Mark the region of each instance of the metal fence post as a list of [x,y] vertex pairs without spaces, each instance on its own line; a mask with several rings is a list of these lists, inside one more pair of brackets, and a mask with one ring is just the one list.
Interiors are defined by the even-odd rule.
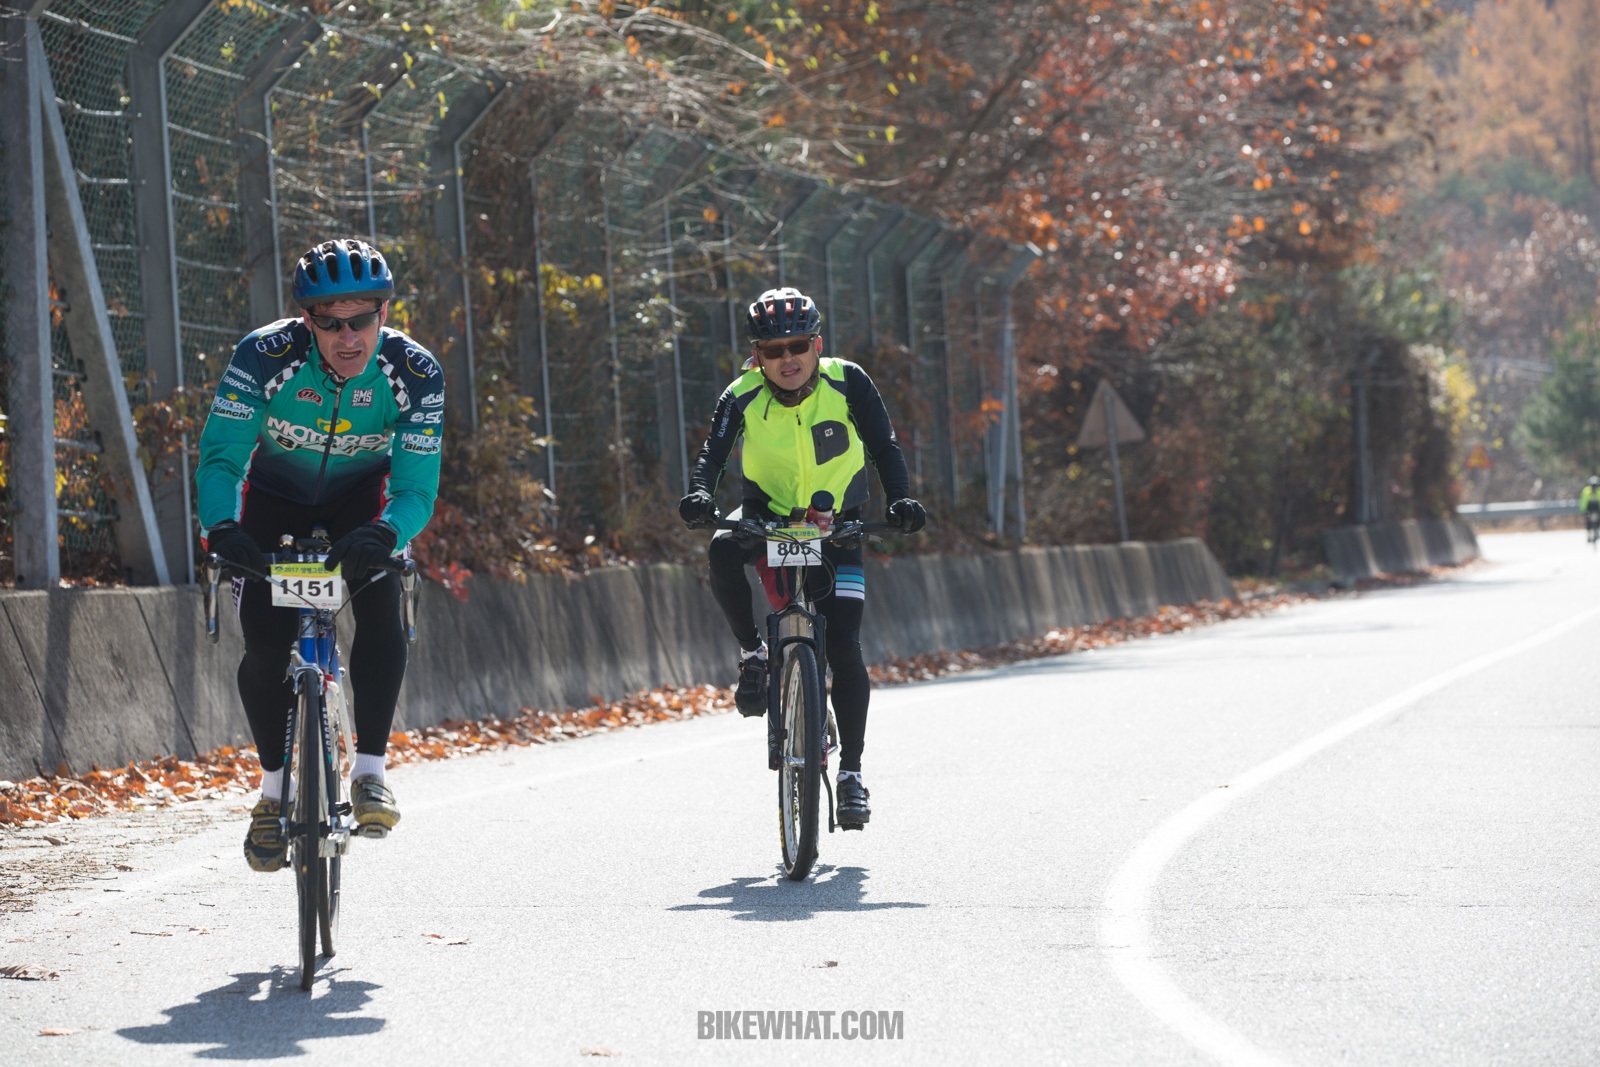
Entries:
[[821,303],[824,308],[824,324],[827,354],[837,356],[833,291],[832,244],[854,219],[860,198],[856,198],[843,210],[838,218],[816,234],[815,239],[820,250],[823,268],[824,293]]
[[470,284],[467,268],[468,253],[462,175],[461,146],[495,101],[503,96],[504,81],[492,76],[474,84],[454,99],[438,129],[430,155],[430,178],[437,192],[434,208],[434,232],[441,248],[453,253],[457,294],[462,317],[459,334],[454,327],[454,315],[450,317],[445,346],[446,356],[447,402],[458,423],[475,433],[478,428]]
[[[1001,356],[1005,381],[1008,422],[999,442],[1003,457],[1009,453],[1009,464],[1002,458],[1000,469],[1015,480],[1014,502],[1016,521],[1016,536],[1018,541],[1026,538],[1026,521],[1021,446],[1019,389],[1014,340],[1013,291],[1023,275],[1043,256],[1038,248],[1029,243],[1010,253],[1009,260],[994,281],[1000,292]],[[998,488],[1001,513],[999,532],[1004,533],[1004,484]]]
[[[183,351],[178,297],[177,258],[171,199],[172,177],[167,122],[165,61],[213,0],[175,0],[165,5],[143,31],[128,53],[128,84],[133,108],[130,124],[133,195],[137,220],[147,364],[154,377],[153,399],[164,399],[185,385]],[[179,456],[151,473],[152,496],[166,551],[168,572],[190,584],[194,583],[193,556],[192,490],[188,473],[188,436],[182,436]]]
[[49,299],[44,151],[37,56],[27,45],[28,29],[36,12],[11,9],[0,15],[0,33],[6,60],[0,67],[0,140],[4,149],[6,213],[0,274],[9,289],[5,317],[5,348],[10,364],[6,435],[10,444],[8,480],[12,522],[15,585],[19,588],[52,589],[60,579],[50,303]]
[[621,368],[617,327],[611,227],[610,223],[609,196],[606,165],[602,164],[600,183],[604,248],[605,281],[608,306],[608,331],[612,377],[615,435],[613,444],[618,470],[620,503],[622,519],[626,522],[628,506],[626,470],[626,454],[621,391]]
[[541,221],[538,198],[537,159],[529,162],[529,174],[534,270],[535,307],[538,320],[537,334],[541,387],[544,407],[543,420],[546,460],[546,489],[552,495],[556,493],[556,470],[554,426],[546,316],[544,297]]
[[688,465],[684,406],[680,335],[677,316],[677,297],[673,248],[674,244],[670,213],[671,193],[662,197],[663,231],[665,246],[669,310],[671,321],[671,333],[675,395],[676,449],[679,475],[678,490],[680,494],[688,491]]
[[30,64],[38,70],[36,107],[42,108],[47,213],[52,222],[49,241],[51,269],[69,304],[64,319],[74,354],[84,365],[83,397],[92,425],[100,432],[103,462],[118,510],[114,529],[122,564],[136,583],[170,584],[167,560],[133,430],[131,413],[74,170],[42,39],[36,22],[27,23]]
[[875,274],[872,263],[872,258],[878,246],[896,230],[907,213],[904,208],[895,207],[888,211],[884,220],[862,240],[856,252],[852,280],[856,299],[860,303],[865,321],[865,333],[868,351],[876,350],[877,345],[877,333],[875,320]]
[[283,269],[277,223],[270,96],[324,29],[315,19],[307,18],[288,30],[275,46],[265,51],[245,73],[246,85],[236,105],[240,195],[240,217],[246,269],[249,279],[249,306],[252,320],[260,325],[283,317]]

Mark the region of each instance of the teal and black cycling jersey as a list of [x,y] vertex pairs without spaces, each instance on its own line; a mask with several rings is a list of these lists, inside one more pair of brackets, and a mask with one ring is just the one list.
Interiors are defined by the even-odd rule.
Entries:
[[251,487],[297,503],[316,506],[385,480],[381,519],[396,530],[402,547],[425,527],[432,513],[439,479],[443,430],[444,376],[436,359],[403,332],[383,327],[376,352],[362,373],[341,383],[327,373],[311,332],[301,319],[283,319],[255,331],[239,343],[222,378],[200,441],[200,460],[196,474],[199,522],[204,529],[241,516],[244,494]]

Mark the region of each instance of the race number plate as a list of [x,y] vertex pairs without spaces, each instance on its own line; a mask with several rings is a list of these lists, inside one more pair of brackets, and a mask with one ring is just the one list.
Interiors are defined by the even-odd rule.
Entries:
[[814,525],[807,524],[780,528],[767,540],[767,563],[773,567],[795,567],[821,564],[820,539],[823,535],[821,530]]
[[272,583],[272,602],[273,606],[311,607],[335,610],[342,606],[344,598],[342,575],[338,569],[329,573],[321,562],[302,563],[275,563],[271,565]]

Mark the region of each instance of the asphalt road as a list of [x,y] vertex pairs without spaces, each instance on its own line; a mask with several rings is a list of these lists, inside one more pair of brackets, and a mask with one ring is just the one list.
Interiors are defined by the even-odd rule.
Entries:
[[[57,981],[0,981],[0,1060],[19,1065],[293,1059],[355,1064],[801,1062],[1164,1064],[1592,1064],[1600,1061],[1600,663],[1600,561],[1573,531],[1483,539],[1490,562],[1443,582],[1315,603],[1267,618],[875,694],[866,764],[875,817],[866,833],[825,836],[817,875],[790,885],[778,871],[774,778],[765,770],[759,724],[727,716],[395,771],[405,822],[387,842],[356,842],[348,866],[342,950],[309,997],[296,984],[292,877],[251,875],[238,855],[244,820],[237,803],[55,828],[65,846],[43,845],[37,830],[0,836],[0,865],[56,864],[32,911],[0,915],[0,962],[55,970]],[[700,1038],[701,1012],[811,1011],[833,1040]],[[882,1012],[900,1013],[900,1035],[866,1039]]]

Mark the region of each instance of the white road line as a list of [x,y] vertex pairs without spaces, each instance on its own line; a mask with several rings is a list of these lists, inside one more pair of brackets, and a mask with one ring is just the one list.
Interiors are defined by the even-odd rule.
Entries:
[[1151,894],[1165,866],[1201,829],[1253,789],[1294,768],[1350,736],[1466,678],[1547,643],[1600,616],[1600,607],[1581,613],[1500,650],[1437,674],[1332,726],[1234,779],[1228,786],[1209,792],[1162,824],[1136,848],[1111,881],[1105,897],[1106,914],[1101,927],[1101,943],[1118,978],[1147,1009],[1196,1048],[1227,1067],[1285,1067],[1285,1061],[1263,1051],[1207,1013],[1179,989],[1156,960],[1150,936],[1149,910]]

